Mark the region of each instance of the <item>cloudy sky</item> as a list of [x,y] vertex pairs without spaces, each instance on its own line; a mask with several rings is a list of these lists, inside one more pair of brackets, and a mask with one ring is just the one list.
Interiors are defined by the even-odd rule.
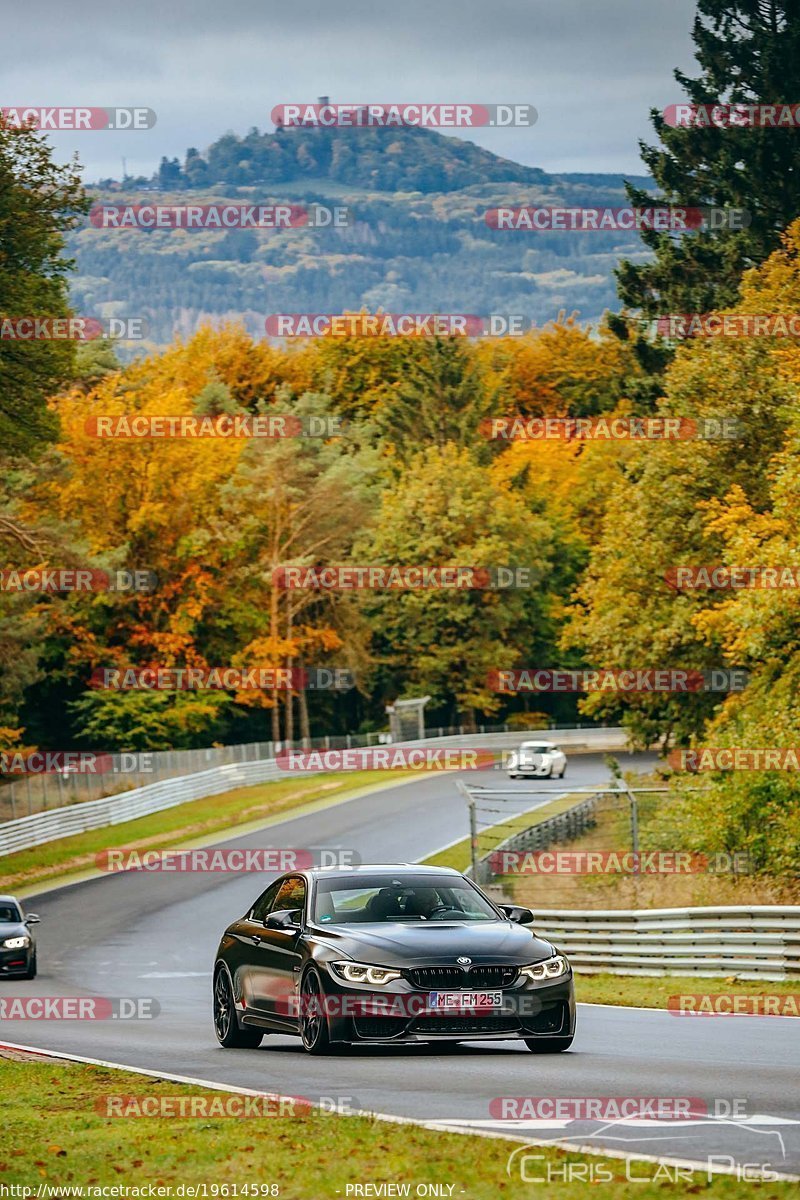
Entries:
[[5,1],[0,49],[1,105],[138,105],[156,110],[158,123],[151,131],[65,133],[52,136],[60,157],[78,151],[88,181],[121,174],[123,155],[130,174],[151,174],[162,155],[182,157],[188,145],[202,149],[226,130],[242,134],[254,125],[272,131],[270,111],[276,103],[313,101],[322,94],[341,102],[502,102],[534,104],[540,117],[532,129],[474,131],[464,135],[506,157],[553,171],[641,172],[637,139],[650,137],[648,110],[682,99],[671,73],[674,67],[693,70],[691,31],[695,0],[508,0],[292,0],[84,0],[72,6],[61,0]]

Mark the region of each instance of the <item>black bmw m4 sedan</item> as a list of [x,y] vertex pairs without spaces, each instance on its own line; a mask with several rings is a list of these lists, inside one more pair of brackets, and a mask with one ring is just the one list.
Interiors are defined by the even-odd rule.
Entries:
[[532,1052],[551,1053],[568,1049],[574,1037],[575,1009],[572,969],[563,954],[532,931],[530,910],[493,903],[471,880],[452,869],[391,864],[343,868],[316,868],[285,874],[264,890],[246,914],[227,927],[218,949],[213,976],[213,1008],[216,1036],[223,1047],[257,1047],[267,1033],[298,1035],[309,1054],[324,1054],[334,1045],[460,1042],[471,1039],[522,1039]]

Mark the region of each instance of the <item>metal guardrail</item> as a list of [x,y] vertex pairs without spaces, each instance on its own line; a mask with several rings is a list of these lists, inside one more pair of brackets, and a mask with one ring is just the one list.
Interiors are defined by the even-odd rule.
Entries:
[[489,884],[500,873],[493,869],[492,860],[494,856],[504,851],[532,852],[546,849],[552,844],[570,840],[583,834],[595,826],[595,812],[598,795],[592,795],[562,812],[532,824],[523,830],[516,832],[493,846],[490,852],[479,860],[474,871],[471,867],[467,873],[473,874],[479,884]]
[[[673,975],[699,978],[732,975],[740,979],[780,981],[800,975],[800,906],[763,906],[638,910],[535,910],[535,930],[563,950],[579,974],[606,973],[625,975]],[[546,849],[552,843],[568,841],[593,827],[596,807],[601,791],[502,840],[477,862],[474,877],[492,892],[503,890],[493,882],[501,874],[492,869],[491,857],[503,850],[533,852]]]
[[[537,931],[563,949],[578,972],[709,977],[734,973],[740,979],[780,980],[800,975],[800,906],[732,906],[716,908],[586,911],[537,910],[535,924]],[[73,834],[117,824],[198,799],[289,776],[272,759],[246,763],[231,763],[153,784],[118,795],[43,812],[0,825],[0,856]],[[592,818],[593,796],[570,809],[509,838],[504,846],[522,849],[543,849],[549,842],[578,834]],[[597,729],[580,731],[581,743],[613,747],[622,730]],[[458,735],[447,740],[457,743],[464,740]]]
[[646,910],[614,910],[536,911],[535,930],[562,949],[580,974],[605,972],[630,975],[669,975],[706,977],[733,975],[742,980],[781,980],[800,976],[800,906],[731,906],[723,907]]
[[0,857],[64,837],[128,821],[195,800],[236,789],[287,777],[275,759],[258,762],[226,765],[205,771],[152,784],[113,796],[42,812],[0,825]]
[[[194,749],[133,753],[101,754],[101,758],[108,760],[110,769],[96,773],[71,773],[29,774],[0,780],[0,822],[77,803],[83,803],[164,780],[183,776],[229,764],[240,764],[271,759],[285,748],[285,743],[265,741]],[[365,734],[329,735],[293,742],[294,748],[306,750],[334,750],[376,746],[392,740],[387,732],[373,732]],[[539,730],[514,730],[507,724],[480,725],[471,733],[462,726],[430,728],[428,738],[460,737],[473,744],[477,736],[507,734],[509,747],[516,744],[524,737]],[[598,728],[594,724],[579,723],[574,726],[560,726],[558,732]]]
[[[275,758],[253,762],[229,764],[151,784],[112,796],[53,809],[0,824],[0,857],[50,841],[90,830],[121,823],[184,803],[236,789],[279,779],[287,780],[293,776],[279,767]],[[593,743],[599,750],[625,744],[625,734],[621,729],[597,727],[553,732],[564,745],[569,745],[571,734],[583,745]],[[424,740],[460,745],[465,742],[500,746],[507,733],[492,735],[456,735]],[[408,746],[424,744],[417,741],[403,744]]]

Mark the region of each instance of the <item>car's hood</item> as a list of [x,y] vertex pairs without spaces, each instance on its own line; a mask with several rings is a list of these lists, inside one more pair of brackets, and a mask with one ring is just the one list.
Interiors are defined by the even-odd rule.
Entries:
[[0,922],[0,942],[9,938],[26,935],[30,936],[30,932],[27,926],[22,923],[14,922]]
[[469,956],[476,965],[483,963],[518,965],[540,961],[552,956],[554,950],[550,943],[538,938],[530,928],[508,921],[486,922],[437,922],[410,923],[403,922],[385,922],[372,924],[319,926],[314,930],[313,937],[330,944],[353,959],[382,965],[401,966],[424,965],[454,965],[458,956]]

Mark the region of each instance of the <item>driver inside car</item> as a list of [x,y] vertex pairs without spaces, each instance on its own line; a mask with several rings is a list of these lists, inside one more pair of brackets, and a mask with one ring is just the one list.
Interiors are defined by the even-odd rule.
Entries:
[[406,914],[419,916],[429,920],[439,917],[445,913],[449,914],[453,911],[450,905],[443,902],[436,888],[418,888],[408,897],[405,907]]
[[390,888],[383,888],[368,901],[367,911],[372,920],[389,921],[404,914],[400,905],[396,891]]

